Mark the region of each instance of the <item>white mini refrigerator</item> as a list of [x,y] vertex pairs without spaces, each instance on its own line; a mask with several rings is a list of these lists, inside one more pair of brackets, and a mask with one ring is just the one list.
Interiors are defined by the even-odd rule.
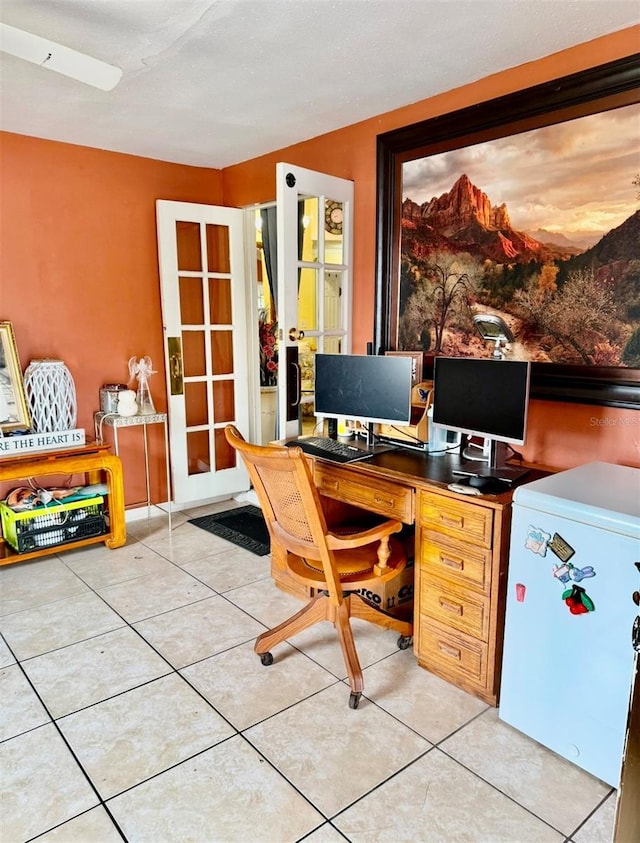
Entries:
[[639,610],[632,596],[640,590],[640,469],[595,462],[523,485],[515,490],[508,575],[502,675],[499,718],[615,788],[619,783],[634,661],[632,627]]

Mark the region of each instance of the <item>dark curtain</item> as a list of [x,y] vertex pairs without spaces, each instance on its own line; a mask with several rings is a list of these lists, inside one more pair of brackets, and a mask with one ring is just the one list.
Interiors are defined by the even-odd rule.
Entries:
[[261,209],[263,251],[269,288],[272,302],[271,321],[277,321],[277,239],[276,206]]
[[[263,251],[272,304],[271,321],[277,321],[277,235],[276,206],[261,209]],[[302,255],[304,232],[303,218],[304,214],[304,201],[299,201],[298,206],[298,259],[302,261]],[[301,270],[298,270],[298,289],[301,281]]]

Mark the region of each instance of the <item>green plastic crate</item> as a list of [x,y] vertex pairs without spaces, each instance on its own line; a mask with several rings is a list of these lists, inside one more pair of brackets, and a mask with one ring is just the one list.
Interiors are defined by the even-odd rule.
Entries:
[[5,541],[18,552],[26,552],[66,544],[108,533],[104,507],[104,499],[101,495],[94,497],[42,506],[23,512],[16,512],[4,502],[0,502],[0,518]]

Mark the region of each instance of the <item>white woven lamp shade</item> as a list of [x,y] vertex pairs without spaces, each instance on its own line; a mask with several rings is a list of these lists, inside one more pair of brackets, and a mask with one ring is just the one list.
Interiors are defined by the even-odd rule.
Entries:
[[72,430],[76,428],[77,414],[76,389],[72,376],[63,361],[52,359],[32,360],[24,373],[24,384],[26,399],[30,410],[34,432],[50,432]]

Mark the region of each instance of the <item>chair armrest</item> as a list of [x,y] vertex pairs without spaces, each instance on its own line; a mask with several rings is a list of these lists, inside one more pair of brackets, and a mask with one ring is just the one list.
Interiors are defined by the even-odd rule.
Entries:
[[328,546],[333,550],[346,550],[361,547],[387,538],[394,533],[400,532],[403,526],[400,521],[389,520],[372,528],[346,535],[341,535],[334,532],[329,532],[326,537]]

